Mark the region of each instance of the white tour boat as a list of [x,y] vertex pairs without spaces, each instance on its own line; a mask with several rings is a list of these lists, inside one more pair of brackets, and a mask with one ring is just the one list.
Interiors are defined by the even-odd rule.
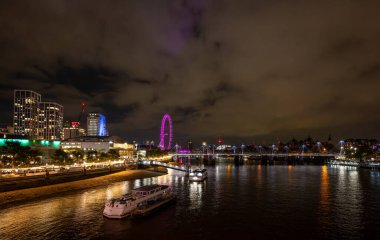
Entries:
[[208,169],[195,169],[191,171],[190,170],[189,176],[189,180],[192,181],[199,181],[199,182],[204,180],[208,177],[207,170]]
[[137,188],[132,190],[131,193],[126,194],[117,199],[113,199],[106,202],[103,214],[106,218],[119,219],[129,216],[140,215],[145,215],[149,213],[157,208],[175,200],[175,196],[172,192],[172,190],[169,186],[165,185],[150,185]]

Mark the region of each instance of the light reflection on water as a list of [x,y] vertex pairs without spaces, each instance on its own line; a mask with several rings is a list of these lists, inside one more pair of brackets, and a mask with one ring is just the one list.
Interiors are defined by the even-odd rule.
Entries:
[[[95,188],[69,195],[59,196],[41,201],[23,204],[10,208],[0,210],[0,239],[100,239],[104,238],[123,239],[179,239],[198,239],[233,238],[253,235],[258,239],[276,239],[286,236],[296,239],[307,239],[376,238],[380,233],[380,211],[378,205],[380,201],[380,176],[378,172],[341,167],[313,166],[281,166],[237,165],[228,161],[218,161],[215,166],[208,166],[209,178],[204,183],[189,183],[184,174],[169,169],[169,174],[158,177],[115,183],[105,187]],[[112,198],[118,197],[134,188],[155,183],[172,185],[178,197],[176,205],[163,209],[151,216],[140,220],[129,220],[114,221],[102,218],[102,212],[105,201]]]
[[329,178],[328,167],[326,166],[322,166],[321,176],[320,191],[320,204],[319,208],[320,214],[320,221],[324,223],[323,224],[322,226],[326,229],[327,229],[331,226],[332,222],[331,213],[331,202],[330,198],[331,198],[329,187]]
[[203,187],[206,186],[207,183],[206,182],[202,183],[196,182],[192,182],[191,181],[189,190],[190,204],[190,209],[197,209],[201,207],[202,203]]

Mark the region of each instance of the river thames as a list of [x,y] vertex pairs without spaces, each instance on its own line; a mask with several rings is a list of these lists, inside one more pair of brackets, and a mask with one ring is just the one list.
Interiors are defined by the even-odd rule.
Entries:
[[[189,183],[183,173],[170,170],[168,175],[145,179],[115,183],[106,187],[100,187],[87,190],[18,205],[0,210],[0,239],[380,239],[380,175],[379,171],[359,170],[348,167],[336,167],[305,165],[288,166],[284,165],[265,166],[246,163],[242,165],[234,165],[233,161],[218,160],[215,166],[207,166],[209,177],[204,183]],[[177,202],[145,218],[137,219],[111,220],[103,218],[102,213],[105,201],[113,197],[118,197],[133,188],[154,183],[171,185],[177,195]]]

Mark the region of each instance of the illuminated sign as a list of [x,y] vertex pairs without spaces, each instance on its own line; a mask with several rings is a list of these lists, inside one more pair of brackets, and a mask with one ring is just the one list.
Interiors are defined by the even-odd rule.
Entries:
[[80,122],[74,121],[72,121],[71,124],[72,127],[75,128],[79,128],[80,124]]

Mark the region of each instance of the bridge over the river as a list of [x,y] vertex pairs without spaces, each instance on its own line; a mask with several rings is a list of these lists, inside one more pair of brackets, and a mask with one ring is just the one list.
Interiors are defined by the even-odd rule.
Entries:
[[237,156],[246,157],[258,157],[256,158],[265,157],[275,157],[279,158],[294,157],[303,157],[307,158],[314,157],[336,157],[340,155],[338,154],[326,153],[235,153],[237,154],[229,153],[169,153],[170,156],[187,157],[202,157],[206,156],[215,157],[233,157]]

